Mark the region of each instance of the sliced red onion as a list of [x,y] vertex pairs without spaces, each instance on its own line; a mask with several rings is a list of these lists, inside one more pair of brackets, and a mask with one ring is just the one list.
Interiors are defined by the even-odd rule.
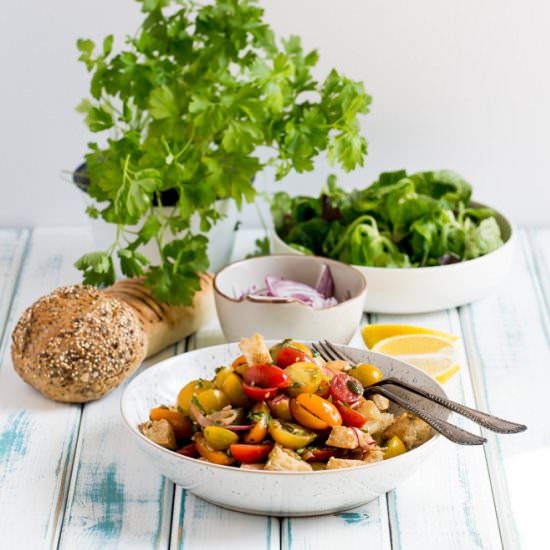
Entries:
[[358,444],[362,449],[368,449],[372,443],[362,444],[362,439],[360,436],[363,432],[358,428],[356,427],[351,428],[353,429],[356,435]]
[[223,427],[231,431],[244,431],[252,429],[253,425],[226,425]]
[[321,271],[315,290],[325,298],[332,298],[334,295],[334,283],[330,268],[327,264],[322,264]]
[[273,404],[277,404],[284,400],[287,396],[283,393],[281,393],[272,399],[271,403]]
[[190,402],[189,409],[190,413],[192,414],[196,421],[202,428],[215,425],[217,424],[212,420],[203,415],[199,409],[193,401]]

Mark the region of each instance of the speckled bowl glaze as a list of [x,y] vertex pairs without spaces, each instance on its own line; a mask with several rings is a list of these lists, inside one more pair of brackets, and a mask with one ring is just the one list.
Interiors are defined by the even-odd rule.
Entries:
[[[138,425],[147,420],[150,409],[162,403],[174,403],[179,390],[187,382],[197,377],[211,378],[216,366],[230,364],[239,353],[237,344],[225,344],[182,354],[158,363],[137,376],[124,391],[121,401],[121,411],[124,423],[137,447],[149,458],[151,465],[172,481],[205,500],[227,508],[253,514],[283,516],[303,516],[333,513],[361,505],[394,488],[424,465],[427,460],[432,458],[443,441],[442,437],[436,434],[425,444],[403,455],[381,462],[353,468],[326,471],[292,472],[255,471],[217,465],[182,456],[156,445],[139,432]],[[391,357],[377,353],[341,346],[355,361],[373,363],[381,369],[385,377],[394,376],[445,398],[445,392],[439,383],[418,369]],[[447,418],[449,412],[435,404],[429,404],[428,409],[442,418]],[[391,412],[400,412],[396,406]]]

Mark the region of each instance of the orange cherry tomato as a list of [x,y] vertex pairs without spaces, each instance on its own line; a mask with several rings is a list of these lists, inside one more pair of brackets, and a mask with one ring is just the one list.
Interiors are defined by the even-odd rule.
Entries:
[[265,439],[267,435],[270,416],[270,410],[265,402],[261,402],[255,404],[251,411],[249,418],[254,422],[253,428],[243,437],[243,441],[248,444],[255,444],[259,443]]
[[202,433],[196,433],[194,437],[196,449],[201,457],[204,458],[213,463],[223,465],[232,465],[235,461],[232,457],[228,456],[225,452],[219,451],[214,450],[206,441]]
[[232,444],[230,447],[230,452],[235,459],[243,463],[254,463],[259,462],[266,458],[274,446],[269,444],[263,445],[255,444],[257,445],[247,444]]
[[335,405],[339,411],[342,417],[342,421],[345,426],[361,428],[367,421],[367,417],[357,411],[351,407],[346,405],[339,401],[335,401]]
[[342,425],[342,418],[340,413],[336,407],[329,401],[315,394],[309,393],[301,393],[296,398],[296,402],[309,412],[310,414],[314,415],[331,427]]
[[231,366],[238,374],[243,375],[245,375],[244,374],[248,368],[248,363],[244,355],[241,355],[234,360]]
[[290,402],[290,410],[293,417],[300,425],[313,430],[323,430],[329,427],[327,423],[310,412],[299,403],[297,401],[294,397]]
[[153,421],[164,419],[168,421],[172,427],[177,438],[190,438],[193,433],[193,429],[191,421],[182,414],[176,411],[161,407],[151,409],[150,414],[150,419]]

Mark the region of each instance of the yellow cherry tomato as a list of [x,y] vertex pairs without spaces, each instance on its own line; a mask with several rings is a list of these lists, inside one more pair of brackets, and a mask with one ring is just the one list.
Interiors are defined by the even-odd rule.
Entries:
[[202,379],[198,379],[190,381],[180,391],[177,398],[177,404],[182,414],[189,416],[189,405],[193,396],[197,395],[213,387],[213,383],[210,381]]
[[402,440],[397,436],[393,436],[387,443],[385,450],[383,452],[384,459],[388,459],[406,453],[406,448]]
[[382,380],[383,376],[382,372],[375,366],[371,364],[367,364],[363,363],[355,367],[349,371],[349,374],[360,381],[363,386],[366,387],[370,386],[379,381]]
[[290,399],[288,396],[279,394],[272,399],[268,401],[268,405],[271,412],[272,416],[280,420],[285,421],[292,421],[293,417],[290,410]]
[[290,395],[294,397],[302,393],[313,393],[317,392],[323,380],[326,380],[326,375],[319,366],[314,363],[308,362],[298,362],[289,366],[284,370],[290,379],[291,383],[290,387],[286,388],[286,392]]
[[232,444],[238,442],[238,436],[233,432],[225,428],[217,426],[209,426],[203,429],[203,434],[206,441],[215,451],[225,451]]
[[224,366],[226,367],[221,367],[217,369],[216,370],[216,375],[214,380],[214,384],[216,388],[222,390],[223,383],[224,383],[228,375],[232,373],[233,369],[230,367]]
[[196,398],[199,403],[201,408],[201,412],[204,411],[204,414],[209,414],[213,412],[218,411],[231,404],[230,403],[227,397],[221,390],[215,389],[208,389],[196,395]]
[[332,427],[342,425],[342,418],[340,413],[336,407],[329,401],[317,395],[310,393],[301,393],[296,398],[296,402],[307,411],[322,421],[328,426]]
[[266,438],[268,431],[268,427],[270,419],[270,412],[266,402],[260,402],[255,404],[251,411],[250,419],[254,421],[253,428],[243,437],[243,441],[248,444],[256,444],[261,442]]
[[283,422],[273,419],[270,423],[269,428],[269,432],[274,441],[290,449],[298,449],[306,446],[316,438],[317,434],[296,424],[287,422]]
[[302,343],[294,341],[290,341],[289,345],[297,349],[310,356],[312,356],[312,352],[308,346]]
[[205,439],[203,433],[196,433],[194,437],[196,448],[200,456],[216,464],[225,465],[231,465],[236,461],[231,457],[221,451],[217,451],[211,447]]
[[230,372],[226,377],[221,388],[223,392],[227,397],[231,405],[235,407],[249,407],[250,401],[243,389],[243,383],[241,378],[233,372]]

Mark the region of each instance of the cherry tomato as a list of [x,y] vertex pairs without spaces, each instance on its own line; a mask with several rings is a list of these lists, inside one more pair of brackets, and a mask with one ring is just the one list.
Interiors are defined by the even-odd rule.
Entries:
[[193,433],[193,429],[191,421],[182,414],[176,411],[161,407],[151,409],[150,414],[150,420],[157,421],[165,418],[171,425],[177,438],[185,439],[186,438],[190,438]]
[[268,403],[271,412],[274,417],[281,420],[286,421],[292,421],[293,419],[292,415],[290,411],[290,397],[283,393],[279,393],[272,399]]
[[306,353],[289,345],[280,349],[276,355],[276,363],[281,367],[285,368],[297,362],[314,362],[311,353]]
[[198,453],[195,443],[192,443],[187,445],[176,451],[179,454],[192,458],[196,458],[199,456]]
[[217,389],[209,389],[196,395],[196,399],[207,415],[213,412],[218,411],[231,404],[230,403],[226,395],[221,391]]
[[383,376],[382,372],[375,366],[371,364],[360,364],[349,371],[350,375],[356,378],[361,382],[364,387],[370,386],[382,380]]
[[237,407],[246,407],[250,405],[250,401],[244,391],[243,386],[243,382],[240,376],[233,372],[231,372],[224,379],[221,389],[228,399],[232,406]]
[[346,405],[339,401],[335,401],[335,405],[341,414],[342,418],[343,425],[350,427],[355,427],[360,428],[368,421],[367,417],[362,414],[351,407]]
[[316,433],[306,429],[299,425],[287,422],[280,422],[274,419],[270,423],[269,428],[269,432],[272,438],[283,446],[294,450],[300,448],[305,447],[313,441],[317,437]]
[[200,456],[216,464],[225,465],[231,465],[236,461],[231,457],[229,457],[226,453],[221,451],[217,451],[210,446],[205,439],[202,433],[196,433],[194,437],[195,441],[196,448]]
[[279,389],[278,387],[270,388],[262,388],[257,386],[253,386],[243,381],[243,389],[245,393],[251,400],[256,402],[261,401],[265,401],[272,398],[278,393]]
[[293,417],[298,424],[307,428],[315,430],[323,430],[328,428],[328,424],[324,421],[313,414],[293,398],[290,402],[290,410]]
[[231,366],[238,374],[243,375],[245,375],[244,374],[248,368],[248,363],[244,355],[240,356],[234,360]]
[[308,462],[324,462],[328,461],[331,457],[336,455],[337,450],[328,448],[311,448],[313,449],[306,448],[301,455],[302,459]]
[[237,442],[238,438],[237,434],[225,428],[218,426],[209,426],[203,429],[203,434],[206,441],[215,451],[225,451],[232,444]]
[[299,362],[291,365],[285,369],[285,373],[290,378],[291,384],[287,389],[287,393],[294,397],[301,393],[316,393],[319,389],[323,381],[326,381],[327,377],[323,371],[317,364],[306,362]]
[[177,398],[177,404],[183,415],[189,416],[189,407],[192,397],[210,389],[214,386],[212,382],[204,379],[198,379],[190,381],[180,391]]
[[274,365],[260,364],[249,367],[244,376],[245,382],[251,384],[265,388],[270,388],[274,387],[279,388],[284,388],[290,386],[290,380],[287,374],[281,368]]
[[255,404],[251,411],[249,418],[255,423],[253,427],[243,438],[244,443],[252,444],[259,443],[264,440],[267,435],[270,416],[269,408],[265,402],[261,402]]
[[402,440],[397,436],[393,436],[387,443],[386,449],[383,452],[384,459],[394,458],[392,457],[398,456],[406,452],[406,448]]
[[340,373],[333,377],[330,383],[330,391],[334,399],[346,403],[353,403],[359,400],[363,394],[363,387],[358,380],[344,373]]
[[327,427],[341,426],[342,422],[342,418],[337,408],[329,401],[317,395],[309,393],[301,393],[296,398],[296,403],[300,405],[310,413],[325,423]]
[[316,392],[316,394],[325,399],[329,397],[330,395],[330,384],[328,380],[322,380],[319,385],[318,389]]
[[232,373],[233,369],[230,367],[225,366],[227,367],[220,367],[216,369],[216,374],[214,379],[214,383],[217,389],[223,390],[222,389],[223,383],[224,383],[228,375]]
[[246,444],[232,444],[230,447],[230,452],[235,459],[243,463],[253,463],[260,462],[268,456],[274,445]]

